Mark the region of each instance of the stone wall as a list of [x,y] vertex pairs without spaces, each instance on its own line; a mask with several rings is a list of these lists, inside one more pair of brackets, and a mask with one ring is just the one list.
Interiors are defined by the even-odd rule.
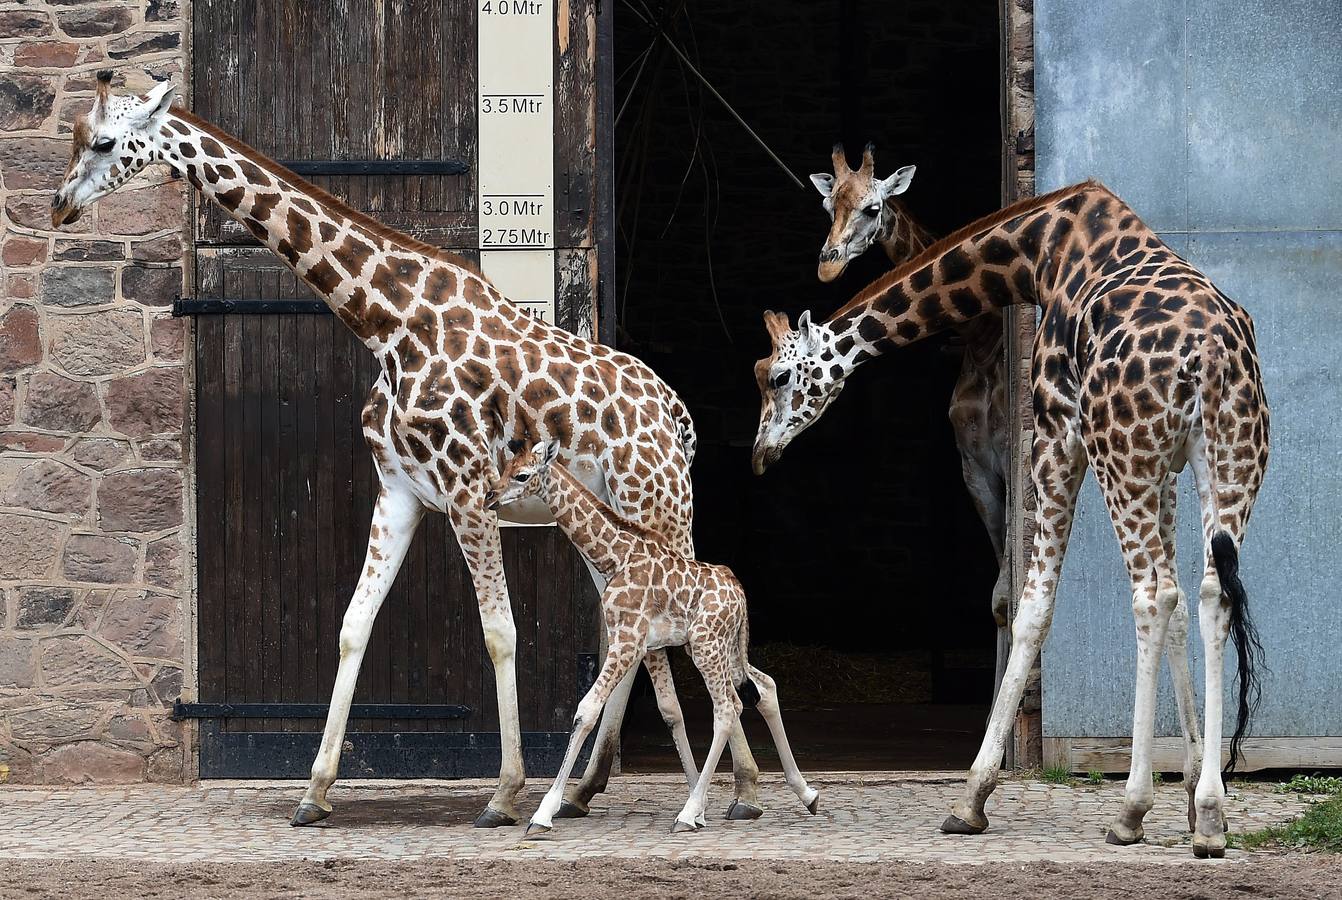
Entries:
[[124,0],[95,3],[53,0],[42,2],[0,2],[0,204],[3,208],[3,293],[0,297],[0,782],[179,781],[192,776],[183,728],[166,715],[182,688],[188,636],[189,568],[186,325],[168,314],[182,281],[184,194],[179,184],[143,176],[101,202],[76,224],[54,232],[49,223],[49,202],[68,161],[70,124],[91,102],[97,69],[114,68],[116,89],[144,90],[154,78],[182,78],[183,12],[177,0]]

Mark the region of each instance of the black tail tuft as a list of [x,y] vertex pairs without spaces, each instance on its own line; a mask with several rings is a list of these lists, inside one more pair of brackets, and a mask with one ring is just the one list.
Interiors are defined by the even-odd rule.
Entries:
[[1256,629],[1249,614],[1247,594],[1239,577],[1238,551],[1230,535],[1222,530],[1214,536],[1211,543],[1213,560],[1223,595],[1230,603],[1230,634],[1237,652],[1238,707],[1235,730],[1231,739],[1229,760],[1222,777],[1228,777],[1234,773],[1237,764],[1242,759],[1241,746],[1261,697],[1261,688],[1259,670],[1263,660],[1264,652]]
[[741,684],[736,687],[736,691],[744,706],[753,708],[757,706],[761,699],[761,695],[757,687],[749,677],[747,676]]

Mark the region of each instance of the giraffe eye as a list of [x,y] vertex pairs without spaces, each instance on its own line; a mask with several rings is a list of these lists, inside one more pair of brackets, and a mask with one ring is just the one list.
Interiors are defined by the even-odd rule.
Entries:
[[880,210],[880,204],[872,204],[872,205],[865,207],[863,211],[866,216],[870,217],[874,217],[878,215]]
[[516,478],[519,483],[525,483],[531,478],[531,473],[525,472],[517,474]]
[[109,137],[102,137],[92,143],[92,149],[97,152],[103,153],[108,152],[113,148],[115,141]]
[[772,385],[775,389],[779,389],[785,386],[789,383],[791,372],[790,370],[784,370],[776,375],[773,379]]

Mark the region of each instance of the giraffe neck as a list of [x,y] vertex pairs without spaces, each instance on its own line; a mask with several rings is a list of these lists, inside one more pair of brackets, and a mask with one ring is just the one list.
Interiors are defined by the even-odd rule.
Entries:
[[[182,109],[172,109],[157,137],[163,158],[199,191],[249,230],[303,280],[375,351],[385,350],[385,338],[420,296],[433,306],[450,307],[462,280],[479,281],[470,262],[382,225],[308,183],[231,136]],[[471,298],[477,307],[491,304],[498,296],[491,290],[491,297]]]
[[586,559],[609,581],[622,568],[633,543],[633,536],[628,529],[628,524],[613,510],[601,501],[564,466],[556,462],[550,466],[541,490],[541,497],[555,517],[558,526]]
[[884,201],[887,209],[883,224],[877,239],[890,261],[897,265],[916,256],[934,243],[935,238],[931,232],[911,217],[907,208],[897,197],[891,196]]
[[1058,268],[1051,264],[1059,248],[1068,245],[1071,252],[1074,220],[1087,191],[1100,191],[1116,204],[1122,204],[1101,186],[1088,182],[1018,203],[957,231],[872,283],[821,326],[826,331],[835,361],[847,373],[867,360],[1013,304],[1035,303],[1050,290]]

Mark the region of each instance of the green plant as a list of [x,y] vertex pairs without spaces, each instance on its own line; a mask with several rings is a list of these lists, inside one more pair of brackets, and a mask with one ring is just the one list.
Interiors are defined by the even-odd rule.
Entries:
[[1162,783],[1163,779],[1163,772],[1156,771],[1152,773],[1152,778],[1153,784],[1158,785]]
[[1295,774],[1287,782],[1277,785],[1277,791],[1283,793],[1320,794],[1337,794],[1342,793],[1342,777]]
[[1103,773],[1098,771],[1092,771],[1087,774],[1086,780],[1089,784],[1096,785],[1100,785],[1104,783],[1105,779]]
[[1311,804],[1302,817],[1285,825],[1268,827],[1260,831],[1232,837],[1234,846],[1252,850],[1268,847],[1335,852],[1342,852],[1342,794],[1334,794],[1326,799]]
[[1065,766],[1055,766],[1046,767],[1041,774],[1042,780],[1048,783],[1055,784],[1066,785],[1074,783],[1070,772]]

